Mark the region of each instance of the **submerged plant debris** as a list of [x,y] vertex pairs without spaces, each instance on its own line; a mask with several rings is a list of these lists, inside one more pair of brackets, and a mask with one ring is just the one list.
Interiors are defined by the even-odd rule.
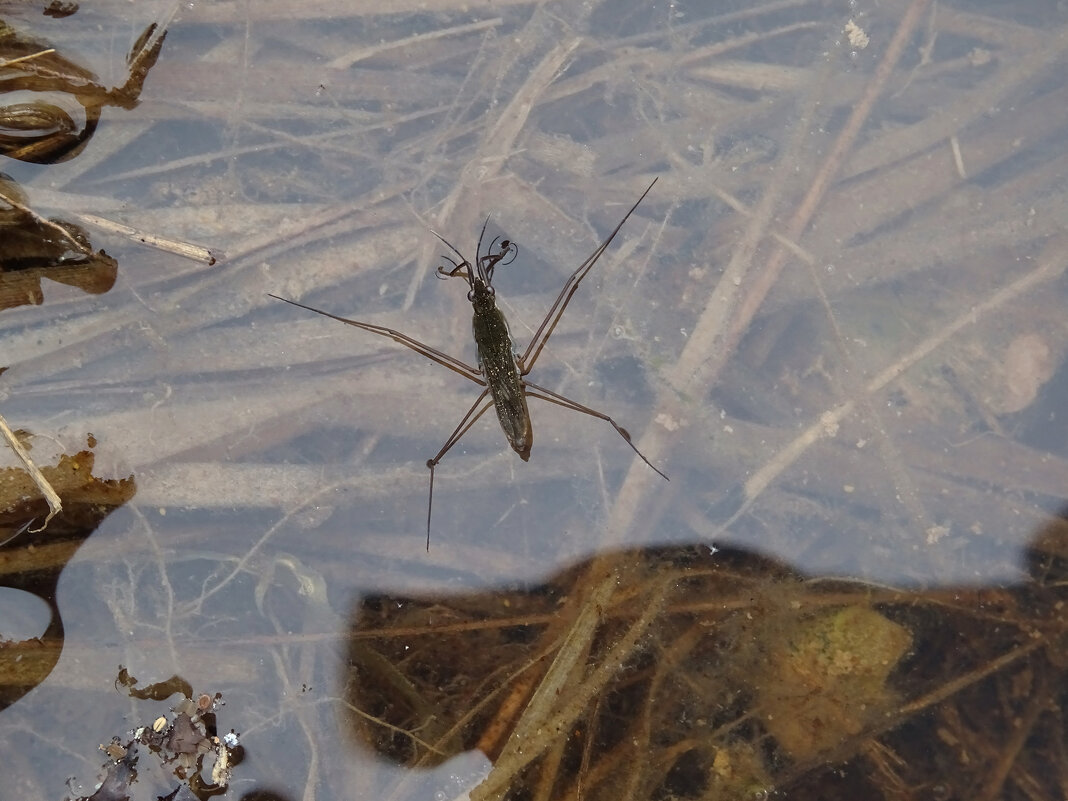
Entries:
[[[16,160],[38,164],[53,164],[69,160],[81,153],[98,128],[103,108],[111,105],[131,110],[138,104],[145,79],[158,59],[167,33],[153,23],[137,39],[127,58],[128,78],[122,86],[107,89],[92,72],[58,52],[55,48],[0,18],[0,154]],[[60,218],[44,218],[31,208],[29,198],[15,180],[0,172],[0,309],[43,303],[42,278],[77,287],[90,294],[106,293],[113,287],[117,274],[117,261],[102,250],[93,251],[87,232],[79,225]],[[76,4],[52,2],[44,14],[58,18],[71,15],[78,9]]]
[[[137,680],[121,665],[115,686],[125,688],[131,697],[140,700],[164,700],[177,693],[183,696],[166,714],[160,715],[122,736],[116,736],[98,747],[107,756],[95,789],[90,795],[81,795],[72,789],[67,801],[130,801],[134,799],[195,799],[202,801],[224,794],[230,785],[233,770],[245,756],[238,733],[231,730],[219,736],[217,715],[224,702],[221,693],[194,695],[188,682],[178,676],[137,689]],[[141,752],[147,749],[153,758],[141,760]]]
[[[982,754],[998,749],[1001,731],[1022,725],[1012,782],[1032,782],[1061,750],[1063,729],[1056,712],[1068,691],[1068,622],[1063,615],[1068,524],[1057,524],[1034,543],[1029,582],[1000,592],[954,589],[927,593],[899,591],[846,581],[809,579],[773,562],[737,551],[684,548],[621,552],[576,566],[544,585],[509,592],[435,597],[382,596],[365,599],[357,610],[350,654],[349,725],[375,753],[412,768],[436,765],[467,749],[483,750],[496,767],[470,798],[526,798],[524,788],[538,787],[545,799],[737,799],[780,791],[794,798],[893,798],[896,787],[927,787],[943,798],[968,798],[1006,778]],[[591,598],[616,581],[610,603],[584,624]],[[570,659],[568,669],[554,677],[562,661]]]
[[102,250],[94,251],[85,230],[79,225],[57,218],[45,219],[29,208],[29,199],[19,185],[8,176],[0,173],[0,310],[28,304],[40,305],[44,298],[41,283],[42,278],[73,286],[91,294],[99,294],[109,291],[114,285],[118,273],[116,260]]
[[[80,153],[97,129],[103,108],[113,106],[130,109],[138,104],[145,79],[159,57],[166,34],[154,24],[144,30],[133,45],[127,58],[128,78],[122,86],[110,88],[101,85],[93,73],[76,62],[65,57],[49,44],[22,32],[4,20],[0,20],[0,94],[21,90],[40,93],[39,99],[0,105],[0,154],[22,161],[41,164],[51,164],[68,160]],[[79,122],[64,105],[67,97],[77,103],[84,119]]]

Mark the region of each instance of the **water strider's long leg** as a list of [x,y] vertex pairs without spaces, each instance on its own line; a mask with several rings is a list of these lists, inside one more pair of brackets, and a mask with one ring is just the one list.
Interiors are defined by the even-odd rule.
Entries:
[[570,276],[531,340],[526,350],[518,361],[521,376],[526,376],[531,370],[581,282],[611,243],[617,234],[658,180],[654,178],[652,182],[606,239]]
[[356,327],[361,329],[390,339],[463,376],[484,387],[486,383],[480,370],[404,334],[393,329],[344,318],[301,303],[268,293],[271,297]]
[[629,432],[616,423],[612,418],[603,413],[572,400],[541,386],[524,379],[527,397],[537,398],[608,422],[623,438],[636,454],[653,470],[665,480],[669,480],[667,476],[652,464],[637,448],[632,441]]
[[[435,467],[445,455],[493,404],[493,400],[483,403],[490,390],[486,387],[469,408],[459,423],[435,456],[427,461],[427,466],[430,471],[430,481],[427,522],[427,550],[429,550],[430,531]],[[481,409],[476,410],[480,404],[483,404]]]

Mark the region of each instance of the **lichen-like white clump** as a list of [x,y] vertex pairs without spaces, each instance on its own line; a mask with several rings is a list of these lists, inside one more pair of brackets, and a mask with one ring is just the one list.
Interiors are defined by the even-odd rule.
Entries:
[[851,19],[846,23],[844,31],[852,48],[859,49],[863,49],[867,47],[870,42],[868,35]]

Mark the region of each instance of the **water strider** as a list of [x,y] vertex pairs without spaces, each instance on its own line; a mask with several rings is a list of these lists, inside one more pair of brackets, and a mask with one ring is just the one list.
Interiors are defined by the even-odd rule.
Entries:
[[445,239],[437,237],[461,259],[459,263],[446,256],[454,268],[438,267],[437,274],[441,278],[462,277],[469,285],[468,298],[473,307],[473,332],[478,354],[478,366],[474,367],[393,329],[348,319],[272,294],[274,298],[393,340],[484,387],[482,391],[435,456],[426,462],[431,474],[427,520],[427,549],[429,545],[435,468],[444,456],[492,405],[512,449],[526,462],[529,458],[533,437],[527,397],[537,398],[608,422],[647,465],[666,480],[667,476],[650,463],[633,443],[628,432],[606,414],[585,406],[526,379],[580,284],[622,227],[656,183],[655,178],[607,238],[570,276],[522,355],[517,354],[505,317],[496,304],[492,282],[495,269],[514,260],[518,248],[508,240],[495,240],[481,256],[485,225],[479,238],[474,266]]

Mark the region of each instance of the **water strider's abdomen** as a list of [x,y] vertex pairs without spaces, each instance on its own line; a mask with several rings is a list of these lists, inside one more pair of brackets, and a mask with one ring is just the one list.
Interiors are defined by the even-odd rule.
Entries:
[[507,322],[503,314],[489,297],[489,303],[476,303],[473,321],[473,332],[478,352],[479,366],[487,382],[500,424],[511,446],[524,461],[528,460],[532,443],[532,431],[526,398]]

